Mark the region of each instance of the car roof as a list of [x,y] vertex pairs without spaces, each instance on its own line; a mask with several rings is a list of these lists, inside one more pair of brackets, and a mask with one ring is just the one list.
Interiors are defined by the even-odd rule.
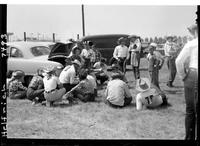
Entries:
[[85,36],[80,39],[81,41],[84,40],[90,39],[93,38],[91,39],[99,38],[103,38],[116,37],[123,37],[121,36],[125,37],[128,37],[130,35],[126,34],[101,34],[97,35],[91,35]]
[[31,42],[20,41],[16,42],[9,42],[8,41],[7,46],[10,46],[18,48],[23,52],[24,58],[32,58],[36,56],[34,56],[29,52],[31,51],[27,51],[27,49],[38,46],[42,46],[49,47],[46,45],[42,44],[42,42]]

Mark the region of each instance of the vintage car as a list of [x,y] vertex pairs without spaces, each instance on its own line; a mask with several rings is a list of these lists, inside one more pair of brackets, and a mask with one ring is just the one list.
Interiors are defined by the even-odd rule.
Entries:
[[[110,61],[113,56],[114,49],[118,44],[117,45],[117,41],[120,37],[124,37],[128,39],[127,40],[126,45],[129,46],[129,41],[131,37],[139,37],[135,35],[119,34],[105,34],[103,35],[92,35],[83,37],[75,42],[71,41],[63,42],[57,42],[52,48],[50,53],[48,57],[48,60],[55,61],[65,65],[65,60],[71,51],[72,47],[78,42],[82,49],[83,45],[82,45],[84,41],[92,41],[95,45],[95,46],[99,51],[100,52],[102,57],[107,59],[107,63],[108,65]],[[145,48],[149,45],[147,44],[142,43],[142,46],[141,57],[144,57],[146,53],[145,50]]]
[[48,60],[48,56],[50,52],[50,50],[47,45],[42,45],[41,42],[10,42],[8,43],[7,44],[7,53],[8,57],[7,64],[7,74],[8,78],[10,77],[12,72],[15,70],[21,70],[25,72],[25,81],[27,85],[30,81],[32,77],[36,72],[38,68],[43,68],[47,66],[62,66],[63,65],[57,62],[51,61]]
[[[81,42],[88,41],[92,41],[95,45],[95,47],[99,50],[103,57],[107,59],[107,62],[109,62],[109,61],[113,56],[114,49],[118,44],[117,45],[117,40],[121,37],[127,38],[126,39],[126,45],[128,48],[129,44],[130,38],[135,38],[140,37],[136,35],[120,34],[105,34],[103,35],[94,35],[86,36],[80,39]],[[148,46],[148,44],[144,43],[142,43],[142,47],[140,56],[143,57],[146,55],[146,51],[145,50]]]

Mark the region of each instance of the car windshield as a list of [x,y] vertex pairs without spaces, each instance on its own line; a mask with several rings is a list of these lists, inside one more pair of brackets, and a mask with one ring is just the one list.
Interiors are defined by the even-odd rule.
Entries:
[[36,56],[49,55],[50,51],[51,50],[47,47],[43,46],[35,46],[37,47],[33,47],[31,48],[31,52],[34,56],[38,57]]

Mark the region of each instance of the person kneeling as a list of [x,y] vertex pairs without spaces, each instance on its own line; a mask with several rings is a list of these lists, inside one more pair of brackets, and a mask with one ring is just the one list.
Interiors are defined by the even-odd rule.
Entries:
[[156,86],[152,88],[150,88],[150,86],[151,84],[149,79],[147,78],[141,78],[136,81],[136,91],[137,89],[140,93],[139,92],[136,96],[136,109],[138,110],[142,110],[143,106],[147,107],[148,108],[152,108],[157,107],[163,105],[167,105],[167,99],[164,93],[162,92],[160,92],[159,88],[156,88]]
[[111,79],[112,77],[111,81],[109,81],[107,86],[105,96],[106,94],[106,103],[111,106],[114,107],[122,107],[126,106],[130,104],[132,100],[132,97],[127,84],[121,79],[123,78],[122,74],[118,73],[119,72],[115,72],[111,74]]
[[34,104],[44,101],[45,101],[44,94],[44,90],[43,75],[42,76],[43,71],[42,69],[38,69],[36,74],[33,77],[28,87],[27,94],[26,92],[27,98],[28,99],[34,102],[31,103]]
[[72,98],[72,103],[74,99],[79,99],[84,102],[93,101],[95,100],[95,93],[94,95],[95,88],[92,83],[87,77],[88,73],[87,74],[87,70],[83,69],[84,70],[81,70],[79,75],[80,83],[73,88],[68,92],[65,94],[65,98],[69,100],[69,102]]

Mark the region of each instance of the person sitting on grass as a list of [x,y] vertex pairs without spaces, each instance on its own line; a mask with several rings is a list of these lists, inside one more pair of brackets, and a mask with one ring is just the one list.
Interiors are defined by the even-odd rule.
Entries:
[[123,78],[122,74],[121,74],[118,72],[113,72],[111,76],[112,80],[108,82],[108,84],[105,92],[106,100],[106,104],[110,105],[112,107],[122,107],[126,106],[130,104],[132,100],[132,97],[129,89],[127,84],[122,80]]
[[56,74],[57,67],[50,67],[43,71],[46,73],[46,74],[43,79],[44,85],[44,89],[45,89],[44,93],[44,97],[46,100],[46,106],[50,107],[51,106],[52,106],[54,102],[59,102],[63,100],[63,96],[66,92],[66,90],[60,82],[59,79]]
[[43,71],[42,69],[38,69],[36,74],[33,77],[28,87],[26,95],[29,100],[33,101],[32,105],[33,103],[33,105],[40,102],[45,101],[44,94],[44,88],[43,77],[42,73],[43,75]]
[[94,94],[96,98],[98,96],[97,93],[98,95],[97,90],[97,81],[96,77],[94,73],[87,69],[86,68],[87,74],[88,72],[87,78],[92,84],[94,88]]
[[166,105],[168,104],[166,96],[157,86],[153,85],[151,89],[150,86],[151,84],[149,79],[147,78],[141,78],[137,80],[136,81],[136,91],[137,89],[140,93],[139,92],[136,96],[136,109],[138,110],[142,110],[143,108],[143,106],[149,108],[154,108],[162,105]]
[[25,74],[24,72],[20,70],[17,70],[13,72],[12,77],[12,81],[10,81],[9,86],[9,95],[10,99],[25,99],[26,97],[27,88],[23,86],[24,78]]
[[87,70],[83,69],[82,69],[79,74],[80,83],[74,87],[68,92],[64,95],[66,100],[67,99],[70,97],[74,99],[79,99],[84,102],[93,101],[95,100],[94,87],[91,81],[88,80],[87,75],[88,75]]
[[95,75],[98,82],[99,80],[101,85],[102,84],[109,79],[108,72],[107,73],[107,68],[108,68],[106,64],[105,65],[106,60],[107,59],[103,58],[98,62],[96,62],[93,66],[93,70],[95,73]]
[[79,62],[76,58],[73,62],[72,60],[72,65],[69,65],[64,68],[60,74],[59,77],[60,82],[61,82],[66,90],[67,93],[69,91],[79,83],[79,80],[77,75],[80,69],[81,65],[80,60]]

